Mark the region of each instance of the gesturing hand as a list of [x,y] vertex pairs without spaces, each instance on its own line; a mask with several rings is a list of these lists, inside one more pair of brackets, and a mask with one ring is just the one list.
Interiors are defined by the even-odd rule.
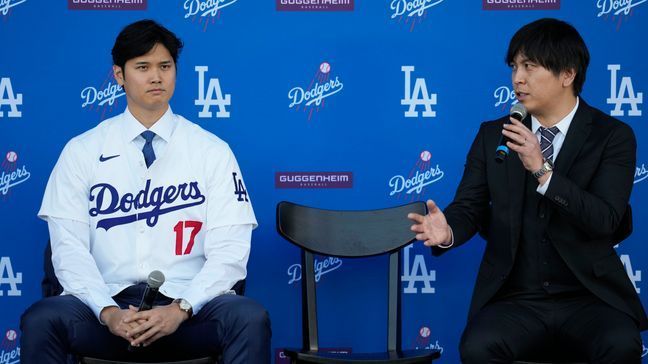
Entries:
[[428,214],[424,216],[416,213],[409,213],[407,217],[415,223],[411,226],[411,230],[417,233],[416,235],[416,239],[423,241],[426,246],[430,246],[447,245],[451,243],[452,236],[450,228],[443,213],[432,200],[427,200]]

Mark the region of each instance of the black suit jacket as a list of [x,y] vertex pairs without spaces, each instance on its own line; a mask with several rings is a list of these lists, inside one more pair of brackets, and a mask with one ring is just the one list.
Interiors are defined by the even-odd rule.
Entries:
[[[540,203],[545,205],[538,217],[538,223],[546,227],[546,234],[568,266],[586,288],[605,302],[635,318],[642,330],[648,328],[648,319],[641,303],[613,247],[618,241],[619,236],[627,235],[630,231],[619,231],[629,200],[636,163],[636,142],[632,128],[588,105],[581,99],[580,103],[557,158],[549,187]],[[524,168],[517,154],[513,150],[503,164],[495,163],[494,154],[501,136],[502,125],[509,117],[499,119],[482,124],[469,152],[463,176],[453,201],[444,211],[447,220],[453,231],[455,242],[453,249],[463,244],[478,232],[484,236],[487,243],[472,297],[469,319],[483,307],[500,289],[512,268],[521,236],[523,206],[526,173],[532,178]],[[448,250],[433,248],[433,254],[438,255]],[[530,128],[530,116],[523,121]]]

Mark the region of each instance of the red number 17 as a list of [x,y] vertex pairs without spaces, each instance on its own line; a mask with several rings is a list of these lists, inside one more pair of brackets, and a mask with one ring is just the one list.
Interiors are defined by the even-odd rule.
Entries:
[[[198,221],[180,221],[174,226],[174,231],[176,234],[176,238],[175,255],[186,255],[190,254],[193,247],[195,238],[202,226],[202,222]],[[183,244],[184,228],[192,229],[190,235],[189,241],[187,246],[183,254],[182,250]]]

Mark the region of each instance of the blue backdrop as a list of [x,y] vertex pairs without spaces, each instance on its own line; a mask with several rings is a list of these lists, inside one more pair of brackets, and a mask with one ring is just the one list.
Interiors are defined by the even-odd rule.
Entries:
[[[0,0],[0,308],[0,364],[19,362],[19,318],[24,309],[40,298],[43,252],[48,236],[46,224],[36,217],[47,179],[66,141],[125,109],[125,97],[112,78],[110,51],[117,33],[127,24],[143,18],[154,18],[178,34],[186,43],[179,61],[176,93],[171,103],[175,111],[229,142],[241,165],[260,225],[254,233],[247,294],[267,306],[273,322],[273,349],[301,344],[299,251],[275,233],[275,204],[282,200],[335,209],[378,208],[431,198],[444,207],[450,202],[462,173],[465,156],[481,121],[503,116],[512,104],[510,72],[503,59],[511,35],[522,25],[541,17],[557,17],[571,22],[582,33],[592,55],[583,97],[587,102],[631,125],[638,137],[638,164],[631,200],[635,215],[635,233],[616,249],[644,302],[648,291],[640,277],[648,262],[648,252],[642,246],[647,237],[648,127],[642,92],[648,89],[648,70],[645,65],[648,30],[648,4],[644,1],[418,0],[203,0],[169,1],[139,0]],[[419,242],[406,250],[404,258],[404,347],[442,347],[442,363],[459,363],[457,348],[484,243],[477,237],[472,243],[436,259]],[[385,342],[386,289],[383,285],[386,259],[355,260],[318,258],[321,346],[362,352],[383,349]],[[355,296],[348,305],[336,305],[338,295]],[[279,351],[274,352],[277,363],[284,362]]]

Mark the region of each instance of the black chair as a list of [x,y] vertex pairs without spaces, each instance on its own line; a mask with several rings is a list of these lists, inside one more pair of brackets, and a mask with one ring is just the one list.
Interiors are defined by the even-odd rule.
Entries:
[[[386,209],[365,211],[343,211],[325,210],[302,206],[288,202],[280,202],[277,206],[277,227],[279,234],[301,248],[302,273],[302,319],[303,347],[299,349],[285,349],[285,353],[292,363],[429,363],[440,357],[440,350],[402,350],[401,339],[401,249],[415,240],[415,235],[410,229],[411,223],[406,214],[412,212],[426,215],[427,209],[423,202],[416,202],[401,206]],[[387,351],[379,353],[356,354],[330,353],[319,351],[314,265],[313,253],[330,256],[356,258],[385,254],[389,254],[388,297],[388,319]]]
[[[60,284],[55,274],[51,258],[51,244],[49,240],[44,253],[44,270],[45,274],[41,284],[43,297],[47,297],[59,295],[63,292],[63,288]],[[197,359],[167,362],[162,362],[154,363],[146,362],[149,364],[211,364],[218,363],[220,360],[210,357],[206,357]],[[142,362],[134,362],[114,361],[88,357],[80,357],[78,359],[80,364],[138,364]],[[245,280],[241,280],[234,285],[233,289],[237,295],[244,295],[245,289]]]

